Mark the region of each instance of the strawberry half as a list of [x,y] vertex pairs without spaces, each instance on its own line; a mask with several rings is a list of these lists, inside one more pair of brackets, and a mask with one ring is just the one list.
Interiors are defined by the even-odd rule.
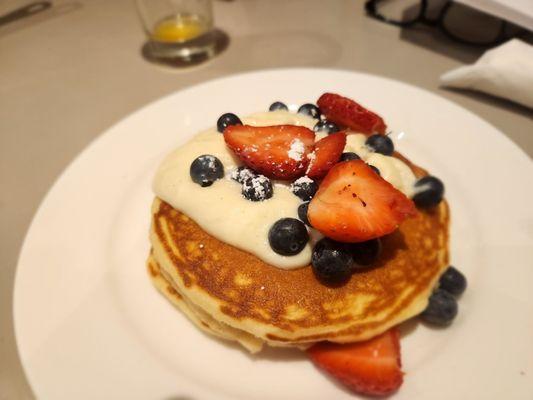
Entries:
[[341,126],[345,126],[355,131],[367,134],[378,133],[384,134],[386,130],[386,125],[381,117],[373,112],[365,108],[356,102],[348,98],[335,94],[329,93],[325,93],[318,99],[317,104],[321,112],[326,116],[327,120],[331,121]]
[[330,169],[338,162],[346,144],[346,134],[343,132],[338,132],[329,135],[316,142],[314,151],[310,155],[311,160],[307,170],[307,175],[313,179],[322,179]]
[[337,344],[325,342],[318,343],[307,350],[308,355],[316,365],[330,374],[353,391],[361,394],[379,396],[391,394],[399,388],[403,382],[403,374],[401,370],[401,360],[398,329],[394,328],[368,341],[349,344]]
[[315,133],[306,127],[291,125],[283,125],[260,127],[245,125],[230,125],[224,131],[224,138],[226,143],[235,153],[243,163],[257,172],[271,178],[286,180],[291,180],[304,175],[309,162],[308,155],[313,149],[315,137]]
[[360,242],[383,236],[394,231],[402,221],[408,217],[416,215],[416,209],[414,203],[375,172],[363,160],[352,160],[336,164],[328,173],[320,185],[318,190],[308,207],[308,217],[312,226],[329,238],[342,242]]

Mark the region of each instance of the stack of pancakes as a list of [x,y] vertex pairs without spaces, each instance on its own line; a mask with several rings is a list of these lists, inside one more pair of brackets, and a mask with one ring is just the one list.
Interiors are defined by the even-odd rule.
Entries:
[[[292,270],[285,270],[267,264],[255,256],[215,238],[207,233],[190,218],[156,197],[153,203],[150,238],[152,247],[148,260],[148,269],[155,287],[201,329],[216,336],[238,342],[251,352],[258,352],[265,343],[274,346],[294,346],[304,348],[318,341],[328,341],[342,343],[366,340],[420,313],[426,307],[428,299],[440,275],[448,265],[448,236],[449,214],[447,202],[443,201],[432,210],[419,210],[418,215],[403,222],[395,232],[382,238],[383,250],[378,260],[366,269],[355,272],[347,283],[336,287],[326,286],[317,280],[310,266]],[[394,154],[410,166],[417,177],[427,175],[424,170],[414,165],[400,155]]]

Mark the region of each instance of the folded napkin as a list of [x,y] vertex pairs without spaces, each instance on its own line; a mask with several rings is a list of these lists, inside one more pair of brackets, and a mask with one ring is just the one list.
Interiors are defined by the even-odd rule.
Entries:
[[457,68],[442,75],[439,81],[445,86],[460,88],[466,88],[480,91],[516,102],[533,109],[533,46],[517,39],[514,39],[484,53],[475,64]]

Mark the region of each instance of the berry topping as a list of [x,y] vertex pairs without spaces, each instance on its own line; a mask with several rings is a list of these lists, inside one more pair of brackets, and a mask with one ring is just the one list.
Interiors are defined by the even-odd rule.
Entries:
[[458,270],[454,266],[449,266],[440,278],[439,283],[439,288],[455,296],[459,296],[463,293],[467,286],[467,282],[465,276]]
[[221,133],[223,133],[225,129],[229,126],[236,125],[242,125],[242,121],[235,114],[231,113],[226,113],[219,117],[217,121],[217,130]]
[[314,247],[312,255],[312,266],[315,276],[322,282],[328,284],[337,284],[345,282],[351,276],[351,269],[353,261],[350,250],[346,244],[337,242],[327,238],[322,238]]
[[351,244],[350,247],[352,254],[353,259],[356,265],[361,266],[367,266],[371,264],[376,261],[382,249],[381,240],[378,238],[367,241],[356,243]]
[[368,137],[365,142],[366,146],[375,152],[378,153],[389,156],[393,154],[394,150],[394,145],[392,141],[388,136],[380,134],[375,134]]
[[386,125],[381,117],[363,107],[354,101],[336,94],[328,93],[324,93],[319,99],[317,103],[322,113],[326,116],[327,120],[331,121],[342,127],[346,127],[358,132],[367,134],[371,134],[375,132],[380,133],[384,133],[386,129]]
[[224,131],[224,138],[226,143],[235,153],[243,163],[257,172],[271,178],[286,180],[291,180],[303,175],[307,167],[309,160],[307,156],[313,149],[315,133],[303,126],[283,125],[260,127],[245,125],[231,125]]
[[306,225],[311,226],[307,216],[307,214],[309,202],[305,202],[301,204],[300,204],[298,208],[298,217],[299,217],[301,221],[303,221]]
[[223,165],[219,159],[214,156],[210,155],[201,155],[194,160],[191,164],[190,169],[190,175],[192,180],[196,183],[203,187],[206,187],[212,185],[214,181],[223,177],[224,175],[224,169]]
[[336,164],[326,176],[319,187],[318,191],[309,204],[308,216],[312,226],[328,237],[341,242],[360,242],[379,237],[394,231],[403,220],[416,214],[416,210],[412,201],[377,174],[361,160],[353,160]]
[[315,146],[307,172],[308,176],[314,179],[320,179],[325,176],[330,169],[338,162],[345,146],[346,142],[346,136],[344,132],[338,132],[329,135],[318,141]]
[[272,197],[273,193],[273,188],[270,180],[266,177],[262,175],[258,175],[251,178],[243,182],[242,187],[242,195],[247,199],[253,201],[263,201],[268,199]]
[[288,109],[287,105],[282,102],[278,101],[277,101],[273,103],[272,103],[269,108],[269,111],[284,110],[286,110],[287,112]]
[[297,112],[301,114],[307,115],[311,117],[316,119],[320,119],[320,111],[319,109],[316,105],[308,103],[301,106],[300,106]]
[[249,168],[245,166],[241,166],[236,169],[233,170],[231,174],[231,179],[232,179],[242,184],[251,179],[258,176],[254,171]]
[[334,123],[330,121],[324,120],[319,120],[315,125],[313,129],[316,133],[322,132],[329,133],[327,134],[338,132],[340,131],[340,128]]
[[318,184],[307,176],[302,177],[295,180],[293,184],[291,184],[290,189],[295,195],[304,201],[310,200],[315,194],[318,189]]
[[421,313],[421,317],[424,321],[435,325],[444,326],[450,324],[457,314],[458,310],[458,306],[454,297],[446,291],[441,289],[437,289],[430,295],[429,302],[425,310]]
[[352,152],[344,152],[346,153],[342,153],[339,161],[341,162],[345,161],[354,160],[359,160],[360,158],[356,153]]
[[368,164],[368,165],[377,175],[381,175],[380,170],[376,167],[373,165]]
[[338,344],[326,342],[321,342],[309,348],[307,352],[315,365],[324,370],[350,389],[355,392],[363,395],[380,396],[391,394],[399,388],[403,382],[403,374],[401,370],[401,361],[399,335],[397,328],[393,328],[388,331],[367,341],[345,344]]
[[293,218],[283,218],[279,220],[270,228],[268,237],[271,248],[278,254],[290,256],[295,255],[302,251],[309,239],[308,232],[303,222]]
[[433,176],[425,176],[417,181],[414,186],[415,188],[415,193],[413,197],[413,200],[418,207],[424,208],[428,208],[433,207],[439,204],[443,197],[444,193],[444,184],[437,178]]

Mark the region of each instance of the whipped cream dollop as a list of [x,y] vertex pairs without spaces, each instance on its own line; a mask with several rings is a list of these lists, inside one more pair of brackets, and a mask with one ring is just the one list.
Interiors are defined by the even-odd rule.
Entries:
[[[153,190],[156,196],[191,218],[204,230],[216,238],[254,255],[271,265],[285,269],[299,268],[310,264],[313,245],[323,236],[310,227],[310,240],[301,252],[293,256],[285,256],[275,253],[270,246],[268,239],[269,228],[279,219],[288,217],[298,219],[297,210],[302,201],[290,191],[291,182],[273,181],[274,196],[266,200],[257,202],[246,200],[241,193],[241,184],[232,179],[232,175],[242,163],[226,145],[222,134],[214,128],[202,132],[195,136],[188,142],[168,155],[159,168],[153,182]],[[400,160],[372,152],[365,146],[366,135],[361,134],[348,134],[345,151],[355,152],[364,160],[379,169],[383,178],[408,196],[412,196],[415,176],[408,166]],[[199,156],[209,154],[218,158],[224,166],[225,177],[214,182],[211,186],[203,187],[193,182],[189,173],[191,163]],[[244,124],[255,126],[264,126],[288,124],[302,126],[312,129],[317,120],[304,115],[279,110],[271,112],[256,113],[242,119]],[[293,151],[295,155],[299,153],[299,144],[295,143]]]

